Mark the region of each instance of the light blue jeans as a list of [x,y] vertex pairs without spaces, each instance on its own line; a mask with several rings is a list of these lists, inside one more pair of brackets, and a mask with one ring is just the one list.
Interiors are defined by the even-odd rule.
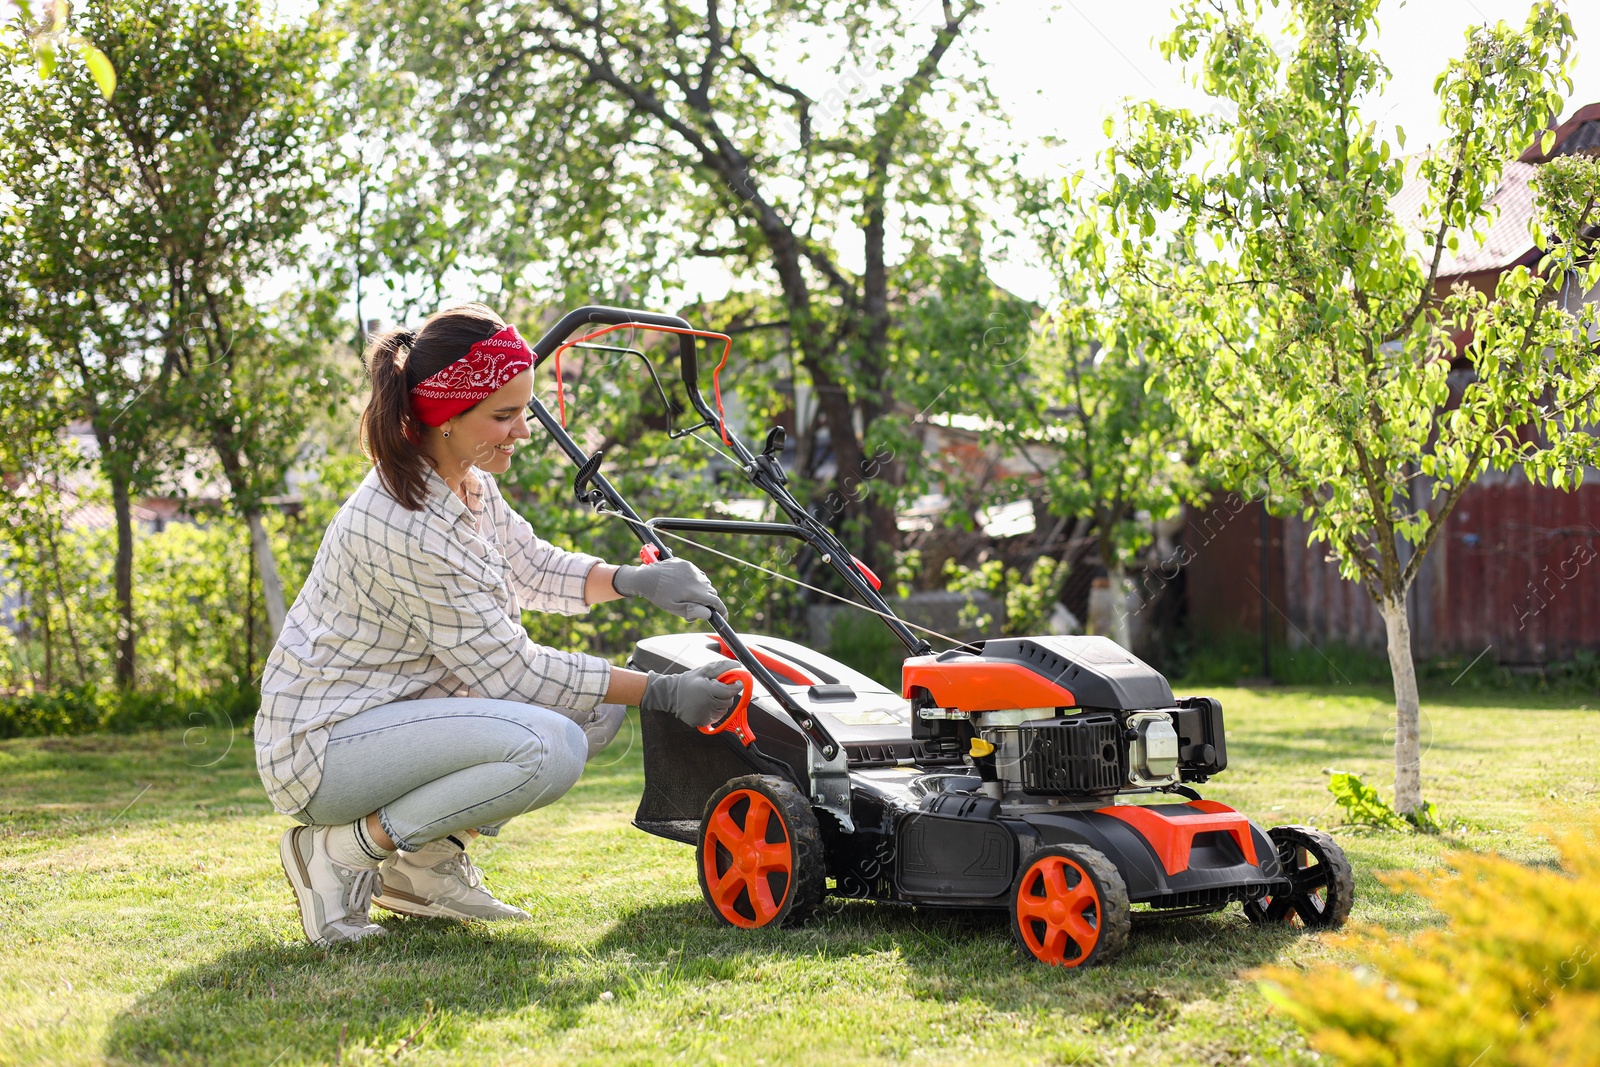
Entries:
[[320,784],[305,808],[295,816],[303,823],[326,826],[347,823],[376,811],[383,829],[401,849],[412,851],[427,843],[470,828],[493,836],[506,820],[556,801],[575,784],[589,756],[610,741],[623,721],[624,707],[602,704],[592,712],[555,711],[517,702],[474,698],[439,698],[395,702],[362,711],[332,727]]

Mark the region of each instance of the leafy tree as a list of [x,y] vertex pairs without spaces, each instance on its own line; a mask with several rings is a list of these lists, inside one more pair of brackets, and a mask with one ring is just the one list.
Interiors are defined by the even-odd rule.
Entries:
[[[1538,482],[1571,489],[1594,458],[1600,364],[1591,340],[1596,309],[1569,298],[1600,281],[1589,240],[1599,186],[1593,161],[1567,161],[1545,167],[1538,183],[1540,265],[1506,271],[1493,293],[1439,292],[1438,271],[1445,250],[1482,238],[1503,169],[1559,114],[1573,40],[1569,19],[1554,3],[1535,3],[1523,27],[1478,25],[1467,33],[1465,51],[1436,81],[1444,139],[1409,164],[1368,115],[1389,74],[1369,44],[1375,37],[1375,1],[1296,0],[1285,9],[1293,48],[1280,58],[1258,25],[1260,5],[1241,0],[1227,5],[1185,2],[1163,51],[1189,66],[1216,106],[1205,116],[1151,102],[1130,106],[1125,130],[1105,156],[1110,177],[1078,239],[1086,255],[1107,256],[1124,277],[1163,292],[1177,313],[1174,334],[1161,350],[1175,400],[1216,471],[1240,490],[1265,491],[1273,508],[1300,511],[1346,577],[1363,583],[1384,619],[1396,696],[1396,807],[1405,815],[1421,811],[1419,701],[1406,606],[1407,592],[1461,494],[1485,469],[1518,470]],[[1409,176],[1424,188],[1422,248],[1392,202]],[[1151,256],[1148,242],[1163,227],[1175,235],[1181,270]]]
[[[153,5],[97,0],[77,15],[123,73],[122,89],[106,101],[75,68],[40,84],[14,61],[1,70],[0,115],[11,134],[0,149],[0,183],[9,199],[0,249],[7,262],[0,288],[7,353],[34,352],[38,379],[56,381],[72,396],[72,413],[91,423],[116,514],[117,680],[131,685],[135,666],[132,499],[186,465],[183,444],[197,439],[215,449],[241,512],[249,517],[266,486],[281,478],[286,437],[293,437],[298,396],[291,390],[277,394],[292,410],[267,419],[258,410],[263,390],[238,384],[272,372],[278,354],[263,344],[241,347],[234,342],[255,327],[249,289],[273,270],[292,266],[296,240],[330,177],[318,153],[328,141],[319,70],[331,57],[335,38],[319,21],[279,23],[253,2],[157,0]],[[249,374],[238,363],[245,354],[259,361]],[[256,539],[264,571],[273,560]],[[7,42],[13,59],[23,45]]]
[[1061,520],[1045,545],[1061,545],[1063,567],[1051,569],[1054,590],[1041,605],[1046,615],[1070,570],[1096,549],[1112,585],[1114,641],[1132,648],[1131,619],[1140,598],[1128,574],[1152,542],[1152,519],[1170,518],[1197,489],[1187,460],[1188,436],[1159,383],[1149,352],[1165,343],[1170,312],[1158,290],[1107,274],[1105,261],[1068,241],[1070,206],[1033,200],[1028,215],[1041,245],[1055,261],[1062,297],[1053,309],[1029,324],[1035,309],[991,289],[980,268],[965,267],[964,284],[938,287],[944,305],[931,315],[918,306],[910,317],[911,348],[931,354],[903,368],[902,389],[911,397],[937,399],[943,409],[982,413],[984,438],[1030,472],[1015,484],[990,482],[981,488],[991,502],[1042,493],[1048,513]]
[[[720,262],[776,319],[740,324],[782,331],[815,397],[837,470],[835,491],[875,481],[873,430],[896,407],[892,354],[897,318],[930,257],[951,253],[983,228],[983,200],[1000,189],[1001,170],[954,114],[993,106],[982,81],[945,72],[980,6],[975,0],[943,0],[932,24],[919,24],[888,0],[777,0],[751,5],[669,0],[589,6],[561,0],[532,4],[480,0],[455,6],[411,0],[397,8],[350,5],[371,55],[414,74],[437,167],[429,184],[390,186],[397,211],[430,221],[419,242],[424,261],[483,268],[507,305],[530,297],[651,302],[686,260]],[[897,540],[893,492],[844,491],[844,519],[864,525],[864,555],[875,565]],[[815,96],[790,83],[788,55],[837,55],[827,93]],[[811,477],[827,454],[807,449]],[[897,479],[895,460],[877,482]]]
[[1097,280],[1074,269],[1074,288],[1094,294],[1081,303],[1064,303],[1049,321],[1046,339],[1033,363],[1038,382],[1032,414],[1041,435],[1059,450],[1061,460],[1048,471],[1051,512],[1081,520],[1094,531],[1100,558],[1107,571],[1113,607],[1113,640],[1132,649],[1130,618],[1146,591],[1134,592],[1128,570],[1153,542],[1153,521],[1172,517],[1198,490],[1187,460],[1188,444],[1183,426],[1159,382],[1149,354],[1164,344],[1169,310],[1155,290],[1132,288],[1120,292],[1105,287],[1105,279],[1099,279],[1099,293],[1086,283]]

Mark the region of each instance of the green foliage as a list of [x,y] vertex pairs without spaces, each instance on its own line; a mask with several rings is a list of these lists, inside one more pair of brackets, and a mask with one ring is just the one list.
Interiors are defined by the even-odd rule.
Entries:
[[83,734],[100,731],[127,733],[143,730],[177,728],[212,730],[246,725],[253,717],[259,705],[259,691],[252,685],[229,684],[201,693],[173,693],[99,688],[91,686],[64,687],[51,692],[0,696],[0,738]]
[[[1040,556],[1033,561],[1026,573],[997,559],[985,561],[973,568],[946,559],[944,568],[945,588],[950,591],[964,593],[984,592],[994,595],[1005,605],[1005,618],[1002,632],[1009,637],[1038,633],[1057,603],[1069,568],[1067,564],[1050,556]],[[962,607],[958,617],[961,626],[984,630],[990,629],[995,621],[971,602]]]
[[1200,488],[1187,461],[1188,439],[1148,355],[1163,348],[1171,309],[1154,289],[1112,289],[1088,265],[1080,263],[1072,287],[1093,285],[1100,299],[1096,304],[1063,305],[1046,323],[1047,337],[1035,362],[1041,401],[1066,414],[1058,420],[1040,420],[1051,429],[1047,438],[1061,450],[1062,461],[1048,471],[1052,513],[1091,520],[1099,538],[1103,562],[1113,571],[1129,564],[1152,541],[1151,521],[1175,516],[1185,501],[1194,500]]
[[[8,627],[0,644],[0,688],[20,689],[40,680],[46,687],[67,682],[85,684],[104,670],[110,650],[91,641],[83,630],[99,615],[111,615],[92,573],[93,567],[76,545],[68,526],[84,505],[102,502],[78,489],[89,460],[58,433],[54,391],[28,380],[0,375],[0,410],[11,416],[0,439],[0,473],[6,477],[5,520],[0,526],[0,572],[6,577],[5,590],[17,603],[9,623],[26,635],[40,634],[40,641],[16,639]],[[30,663],[30,644],[43,644],[40,664]]]
[[1333,772],[1330,777],[1328,789],[1351,823],[1385,829],[1414,830],[1429,833],[1439,833],[1444,829],[1436,804],[1427,801],[1415,811],[1402,815],[1385,802],[1375,788],[1367,785],[1356,775],[1346,772]]
[[1328,789],[1350,822],[1359,824],[1391,829],[1407,829],[1409,825],[1390,805],[1383,801],[1375,788],[1365,784],[1356,775],[1344,772],[1335,772],[1330,777]]
[[1562,857],[1560,869],[1525,866],[1499,856],[1458,852],[1446,858],[1451,872],[1417,871],[1385,877],[1392,891],[1419,894],[1449,921],[1446,926],[1407,936],[1374,927],[1339,939],[1358,964],[1324,964],[1308,970],[1276,966],[1259,973],[1269,999],[1297,1022],[1317,1050],[1350,1067],[1425,1067],[1440,1064],[1475,1064],[1484,1067],[1534,1067],[1600,1064],[1594,1038],[1600,1031],[1600,924],[1596,923],[1593,903],[1600,890],[1600,821],[1591,816],[1553,837]]
[[[1551,303],[1566,278],[1509,271],[1494,297],[1458,291],[1440,310],[1432,291],[1442,251],[1486,226],[1503,167],[1559,112],[1571,42],[1571,24],[1553,5],[1535,4],[1525,28],[1481,27],[1470,32],[1466,52],[1438,81],[1447,141],[1417,160],[1413,181],[1423,183],[1429,258],[1418,259],[1391,202],[1408,178],[1405,161],[1360,118],[1360,99],[1381,92],[1388,73],[1370,47],[1375,4],[1342,7],[1294,3],[1288,10],[1297,50],[1281,62],[1245,8],[1223,14],[1205,4],[1186,5],[1164,50],[1193,66],[1210,96],[1238,111],[1236,119],[1204,118],[1151,103],[1131,108],[1127,134],[1106,155],[1115,180],[1078,237],[1083,254],[1108,255],[1127,277],[1160,287],[1180,313],[1178,327],[1163,345],[1179,405],[1208,451],[1208,469],[1240,489],[1268,488],[1273,506],[1302,511],[1350,578],[1363,580],[1377,599],[1405,592],[1459,494],[1484,468],[1523,462],[1530,477],[1571,485],[1575,461],[1596,446],[1571,416],[1589,418],[1598,368],[1582,333],[1595,310],[1567,311]],[[1582,199],[1540,196],[1564,264],[1582,256]],[[1449,383],[1450,336],[1471,327],[1477,337],[1467,353],[1476,373],[1457,386]],[[1152,256],[1145,239],[1158,211],[1175,213],[1174,249],[1166,260]],[[1227,167],[1206,167],[1198,150],[1208,140],[1227,145]],[[1550,449],[1522,443],[1524,427],[1548,434]],[[1549,412],[1538,404],[1548,389],[1572,401]],[[1409,469],[1429,477],[1426,492],[1411,493]],[[1400,544],[1416,547],[1402,566]]]
[[[143,649],[135,686],[162,699],[253,684],[270,646],[258,587],[254,594],[252,626],[248,532],[238,522],[217,520],[203,524],[171,523],[159,533],[143,533],[138,539],[134,588],[134,616]],[[53,627],[48,636],[39,621],[34,621],[22,639],[0,650],[0,663],[14,692],[92,691],[110,677],[117,624],[112,586],[115,545],[112,530],[65,530],[60,539],[61,585],[22,583],[35,619],[48,610]],[[43,666],[47,655],[54,661],[48,675]]]
[[[102,96],[109,99],[115,91],[117,81],[116,72],[110,60],[92,41],[69,31],[70,3],[66,0],[46,0],[37,12],[34,0],[16,0],[16,26],[0,29],[0,33],[20,31],[30,44],[33,62],[40,78],[47,79],[56,72],[61,51],[66,50],[82,59]],[[16,64],[21,57],[14,54],[8,58]]]
[[[1600,161],[1563,163],[1540,182],[1538,242],[1551,250],[1542,271],[1508,270],[1491,296],[1460,286],[1441,303],[1436,288],[1445,251],[1483,241],[1504,168],[1559,115],[1571,60],[1572,23],[1555,3],[1535,3],[1523,27],[1479,25],[1436,83],[1445,139],[1409,164],[1363,112],[1380,98],[1389,73],[1373,49],[1377,0],[1348,4],[1286,3],[1289,54],[1279,57],[1252,4],[1218,5],[1193,0],[1181,6],[1163,52],[1186,66],[1216,106],[1207,116],[1149,101],[1128,107],[1124,131],[1103,157],[1110,176],[1084,206],[1074,254],[1131,287],[1154,290],[1176,314],[1150,341],[1170,383],[1169,394],[1204,453],[1206,473],[1283,511],[1298,510],[1348,578],[1362,581],[1387,623],[1402,721],[1396,743],[1397,803],[1404,811],[1419,807],[1416,686],[1404,597],[1462,492],[1486,469],[1518,467],[1535,482],[1571,488],[1600,454],[1600,440],[1589,429],[1600,410],[1600,362],[1589,339],[1597,309],[1564,298],[1600,283],[1591,230]],[[1401,217],[1395,203],[1409,181],[1421,202],[1420,221]],[[1452,374],[1456,336],[1468,336],[1465,373]]]
[[830,643],[827,654],[886,686],[893,692],[900,692],[902,666],[907,654],[905,647],[876,616],[845,609],[836,614],[830,630]]
[[[316,261],[299,238],[337,179],[338,134],[321,74],[338,41],[318,16],[282,20],[256,2],[95,0],[75,10],[76,25],[101,45],[123,81],[121,92],[102,100],[99,63],[40,82],[15,62],[0,66],[0,122],[10,133],[0,147],[0,184],[8,205],[0,233],[0,377],[54,385],[18,402],[45,411],[52,433],[76,419],[90,424],[117,519],[117,681],[124,686],[135,682],[132,500],[155,490],[182,497],[210,476],[227,482],[232,506],[247,514],[280,489],[315,402],[337,395],[333,372],[314,366],[339,299],[308,266]],[[275,302],[258,295],[287,284],[290,292]],[[21,45],[7,37],[0,45],[14,60]]]
[[[675,298],[693,260],[716,260],[735,278],[730,296],[683,309],[697,325],[737,330],[740,356],[730,379],[751,414],[773,411],[776,394],[808,391],[811,403],[798,426],[801,488],[839,504],[834,518],[870,565],[884,572],[899,536],[893,517],[897,483],[916,461],[898,404],[904,381],[917,407],[939,391],[921,372],[955,347],[971,348],[982,331],[938,326],[1020,303],[998,296],[981,271],[987,200],[1004,192],[1012,161],[981,146],[961,111],[995,111],[981,71],[947,74],[982,6],[972,0],[946,5],[935,25],[887,0],[749,5],[619,2],[598,16],[571,4],[443,8],[430,0],[407,0],[397,6],[344,5],[372,67],[363,119],[400,155],[373,185],[372,225],[381,237],[371,268],[396,272],[403,295],[431,293],[448,267],[476,274],[508,314],[593,302],[653,306]],[[827,80],[809,93],[785,80],[792,56],[826,50],[835,60]],[[825,465],[834,469],[830,485],[817,485]],[[482,57],[501,56],[488,75]]]

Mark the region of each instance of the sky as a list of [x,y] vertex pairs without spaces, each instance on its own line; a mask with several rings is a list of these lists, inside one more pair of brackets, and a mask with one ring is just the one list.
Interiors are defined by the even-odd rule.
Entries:
[[[1088,165],[1105,141],[1102,125],[1126,97],[1153,97],[1168,103],[1198,104],[1205,97],[1184,81],[1181,71],[1164,60],[1154,42],[1168,31],[1173,0],[991,0],[978,18],[973,40],[992,87],[1011,116],[1015,134],[1033,142],[1046,135],[1062,139],[1064,146],[1053,151],[1033,144],[1026,157],[1030,165],[1048,173],[1064,174]],[[1393,75],[1374,114],[1385,132],[1397,124],[1405,129],[1407,152],[1421,149],[1440,134],[1432,83],[1451,58],[1459,54],[1469,25],[1503,20],[1520,27],[1526,17],[1530,0],[1413,0],[1380,4],[1377,49]],[[1581,105],[1600,101],[1600,1],[1584,0],[1567,4],[1577,37],[1577,60],[1567,114]],[[998,265],[995,280],[1016,292],[1035,299],[1048,298],[1049,275],[1035,264],[1017,262]]]

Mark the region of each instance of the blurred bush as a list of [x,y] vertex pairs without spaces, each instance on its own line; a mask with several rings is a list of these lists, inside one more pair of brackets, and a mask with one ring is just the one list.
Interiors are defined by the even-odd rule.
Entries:
[[907,654],[905,647],[877,615],[847,610],[836,615],[830,631],[830,643],[826,654],[885,685],[893,692],[900,692],[902,664]]
[[1445,926],[1405,937],[1372,927],[1334,942],[1355,956],[1356,966],[1328,964],[1307,971],[1275,966],[1259,973],[1267,997],[1299,1023],[1315,1049],[1351,1067],[1468,1067],[1577,1067],[1600,1063],[1600,923],[1593,903],[1600,898],[1600,815],[1554,838],[1560,854],[1560,869],[1525,866],[1501,857],[1460,852],[1448,857],[1449,875],[1434,871],[1404,872],[1383,877],[1393,892],[1417,892],[1447,919]]
[[112,688],[78,687],[0,697],[0,738],[88,733],[95,731],[126,733],[147,729],[224,725],[243,726],[252,720],[259,704],[259,692],[251,685],[224,685],[205,693],[171,694],[137,690],[121,691]]

